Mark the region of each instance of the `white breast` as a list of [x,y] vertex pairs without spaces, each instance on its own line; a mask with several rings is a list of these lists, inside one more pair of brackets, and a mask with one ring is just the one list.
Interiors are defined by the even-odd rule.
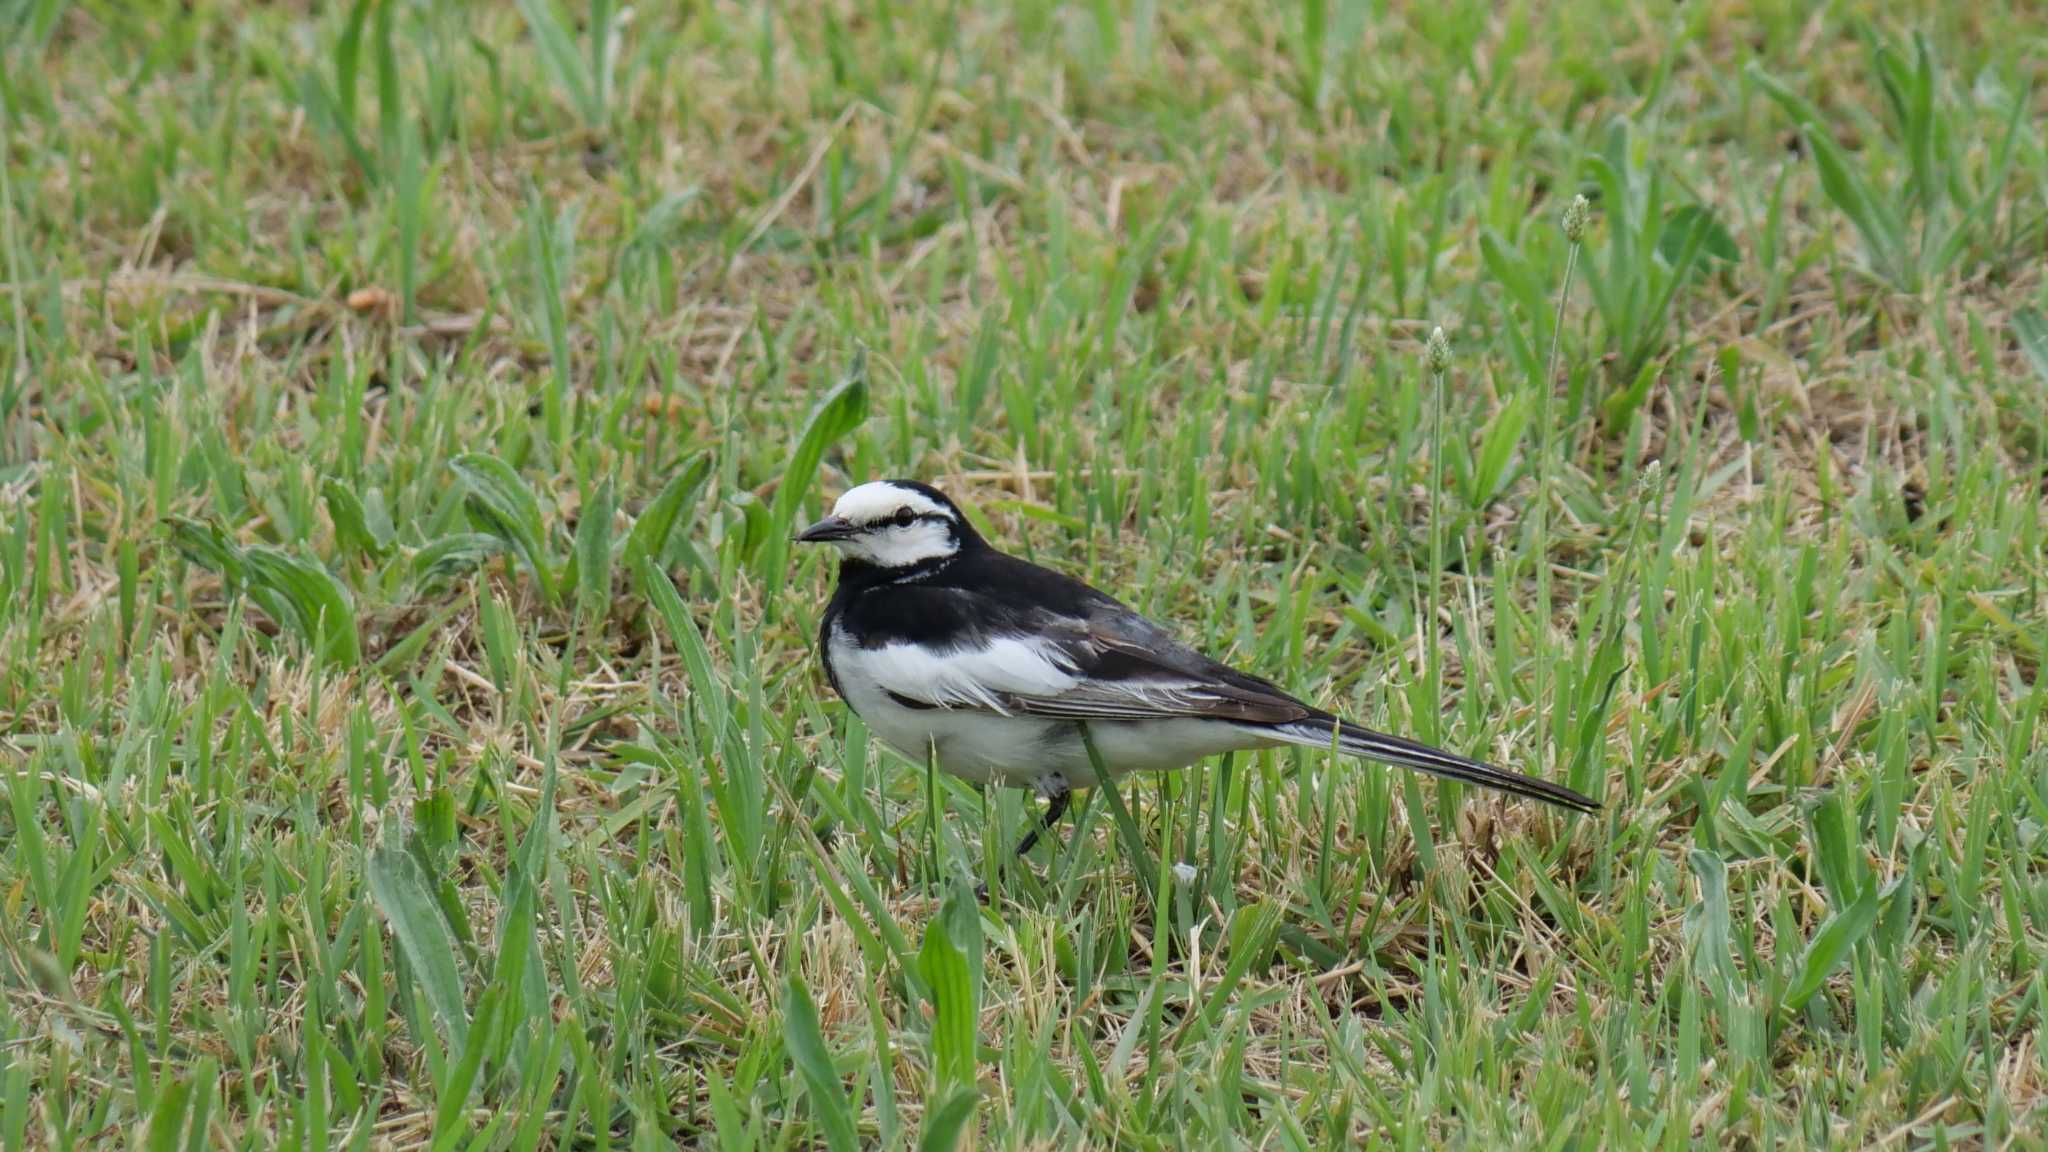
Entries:
[[[994,692],[1050,690],[1072,679],[1017,642],[1005,641],[999,647],[964,654],[938,655],[910,644],[863,649],[835,628],[828,641],[834,670],[849,704],[877,736],[918,762],[935,746],[941,768],[974,781],[1024,785],[1061,768],[1055,747],[1061,726],[1055,722],[999,714]],[[914,708],[898,703],[890,693],[909,699],[957,706]]]
[[1018,637],[998,637],[984,647],[943,652],[904,642],[864,650],[848,643],[847,658],[880,687],[912,699],[944,705],[964,705],[1002,713],[1001,696],[1012,693],[1052,697],[1074,686],[1076,677],[1053,647]]

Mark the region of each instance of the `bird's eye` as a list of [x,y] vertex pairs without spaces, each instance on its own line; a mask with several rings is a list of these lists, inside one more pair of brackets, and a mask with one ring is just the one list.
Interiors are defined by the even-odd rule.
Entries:
[[917,517],[911,508],[905,507],[897,510],[890,522],[897,527],[908,527],[916,521]]

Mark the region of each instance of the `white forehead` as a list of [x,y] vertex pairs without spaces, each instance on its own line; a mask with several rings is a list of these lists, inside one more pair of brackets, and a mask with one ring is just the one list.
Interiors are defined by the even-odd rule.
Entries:
[[949,514],[944,506],[923,493],[884,481],[874,481],[857,486],[844,493],[833,506],[832,514],[855,524],[863,524],[888,517],[908,506],[916,515]]

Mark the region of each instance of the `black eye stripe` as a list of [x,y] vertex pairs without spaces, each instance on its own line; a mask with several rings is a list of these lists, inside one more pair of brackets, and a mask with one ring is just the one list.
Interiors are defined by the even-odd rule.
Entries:
[[922,512],[910,506],[903,506],[888,514],[877,516],[860,523],[861,530],[870,532],[907,527],[922,523],[933,523],[951,525],[953,518],[941,512]]

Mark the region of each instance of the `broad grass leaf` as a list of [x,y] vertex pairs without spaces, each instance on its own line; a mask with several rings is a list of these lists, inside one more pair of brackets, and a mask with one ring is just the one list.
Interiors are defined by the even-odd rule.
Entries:
[[1795,1012],[1804,1007],[1822,987],[1825,981],[1848,957],[1856,944],[1865,937],[1876,922],[1880,903],[1876,884],[1866,884],[1856,900],[1830,917],[1815,934],[1799,962],[1796,976],[1784,1002],[1785,1008]]
[[1474,466],[1471,491],[1467,496],[1474,505],[1482,504],[1496,497],[1504,486],[1509,474],[1508,467],[1530,420],[1530,402],[1526,393],[1512,396],[1491,419],[1482,434],[1480,448]]
[[1717,855],[1694,848],[1689,855],[1689,869],[1700,889],[1700,901],[1687,910],[1683,930],[1690,954],[1692,973],[1706,984],[1718,1003],[1725,1010],[1739,983],[1733,960],[1730,911],[1726,865]]
[[147,1152],[177,1152],[180,1136],[185,1126],[193,1082],[182,1078],[170,1078],[168,1084],[161,1089],[149,1110],[150,1115],[145,1129]]
[[1693,232],[1700,232],[1698,255],[1700,259],[1736,263],[1741,254],[1732,236],[1708,208],[1694,203],[1677,208],[1665,222],[1658,240],[1658,252],[1674,270],[1680,270],[1685,263],[1684,254]]
[[1814,105],[1752,61],[1745,71],[1798,126],[1819,171],[1824,193],[1862,235],[1869,257],[1881,273],[1910,289],[1914,265],[1902,248],[1901,225],[1853,166],[1849,157],[1826,126],[1828,122]]
[[811,490],[818,467],[830,446],[854,431],[867,418],[869,398],[865,348],[858,351],[841,380],[814,406],[777,489],[765,533],[753,542],[760,546],[761,572],[780,575],[797,510]]
[[243,549],[243,559],[252,591],[264,607],[294,631],[325,660],[348,668],[361,660],[354,604],[346,588],[320,564],[262,544]]
[[1481,257],[1489,274],[1504,288],[1515,306],[1522,314],[1539,319],[1547,315],[1547,290],[1537,277],[1524,256],[1508,239],[1489,229],[1480,234]]
[[334,525],[337,543],[347,552],[381,561],[390,551],[390,542],[378,536],[371,526],[363,504],[354,491],[336,478],[328,477],[323,480],[321,486],[323,500]]
[[974,1115],[979,1099],[979,1092],[971,1086],[961,1086],[947,1095],[935,1106],[929,1108],[925,1114],[918,1141],[918,1152],[950,1152],[958,1146]]
[[582,510],[576,533],[576,543],[578,604],[589,622],[600,621],[610,607],[612,587],[611,551],[613,519],[616,506],[615,489],[612,480],[608,478],[599,487],[597,493]]
[[958,1086],[974,1083],[978,1037],[980,926],[972,895],[964,895],[957,883],[949,893],[940,914],[927,922],[918,961],[920,972],[930,987],[936,1007],[932,1033],[933,1062],[940,1085]]
[[[540,57],[547,72],[588,127],[597,128],[603,126],[604,112],[598,96],[598,86],[568,29],[557,15],[548,0],[517,0],[517,5],[540,51]],[[593,36],[605,36],[609,29],[593,28]]]
[[402,849],[383,845],[372,853],[367,870],[372,899],[391,927],[398,949],[419,984],[424,988],[428,1004],[449,1034],[451,1046],[460,1051],[468,1041],[469,1021],[465,1006],[454,935],[415,856]]
[[474,1027],[465,1041],[458,1045],[458,1057],[443,1083],[436,1088],[439,1099],[435,1115],[433,1152],[448,1152],[462,1136],[469,1134],[469,1104],[483,1070],[485,1051],[505,1002],[504,988],[493,986],[486,991],[480,1001]]
[[701,452],[689,459],[672,475],[660,492],[638,516],[628,534],[622,560],[623,566],[628,573],[637,573],[643,557],[660,563],[670,537],[679,522],[688,522],[682,513],[685,507],[692,505],[709,476],[711,463],[710,454]]
[[237,591],[246,584],[247,577],[241,548],[217,525],[180,516],[164,517],[173,546],[191,561],[220,574],[231,591]]
[[456,457],[451,464],[468,488],[463,507],[476,529],[498,537],[523,562],[540,586],[544,598],[551,604],[556,596],[555,576],[545,549],[545,533],[539,507],[530,489],[511,467],[495,457],[477,452]]
[[410,562],[411,579],[416,589],[425,590],[463,576],[507,549],[501,537],[484,533],[458,533],[434,541],[414,554]]
[[557,771],[552,753],[545,762],[540,797],[529,827],[507,869],[502,915],[497,926],[498,939],[491,979],[509,997],[517,997],[521,1010],[500,1025],[500,1042],[516,1060],[519,1050],[513,1043],[521,1023],[530,1023],[544,1032],[548,1022],[549,994],[539,945],[541,892],[545,879],[550,844],[556,820]]
[[800,977],[792,974],[786,982],[783,1000],[785,1050],[804,1083],[808,1099],[831,1152],[856,1152],[859,1146],[852,1106],[824,1041],[814,1000]]
[[2044,386],[2048,386],[2048,321],[2038,309],[2024,308],[2014,314],[2011,321],[2014,332],[2032,370]]

